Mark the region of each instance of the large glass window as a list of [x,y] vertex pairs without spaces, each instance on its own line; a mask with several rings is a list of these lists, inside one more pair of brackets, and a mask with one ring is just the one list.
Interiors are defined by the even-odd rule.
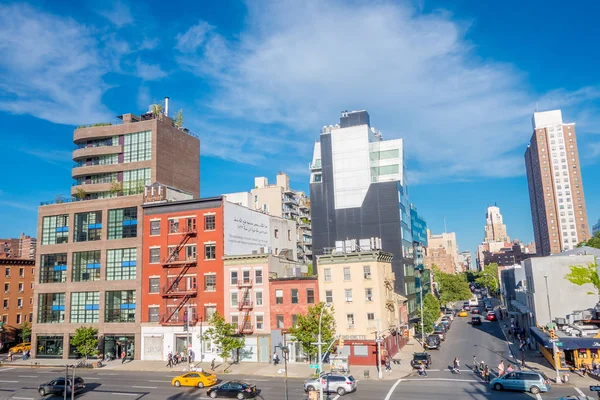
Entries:
[[99,320],[99,292],[71,292],[71,300],[70,323],[97,323]]
[[389,159],[395,158],[399,158],[400,156],[399,149],[393,149],[389,150],[375,151],[370,153],[370,160],[373,161]]
[[151,159],[151,131],[144,131],[124,135],[124,163],[143,161]]
[[160,248],[150,248],[150,253],[149,262],[152,263],[160,263]]
[[96,241],[101,239],[102,223],[102,211],[94,211],[92,212],[75,214],[75,229],[74,240],[75,242]]
[[37,350],[36,357],[43,358],[62,358],[63,352],[63,336],[37,336]]
[[108,210],[108,240],[114,239],[132,238],[137,236],[137,207],[133,207],[129,208]]
[[204,245],[205,253],[204,259],[207,260],[211,260],[216,259],[216,245],[214,244],[206,244]]
[[151,176],[151,168],[143,168],[141,169],[131,170],[123,172],[123,191],[124,195],[131,195],[136,194],[143,193],[145,186],[150,184]]
[[399,167],[398,163],[393,165],[376,167],[371,167],[371,173],[372,177],[376,177],[381,175],[398,174],[399,172]]
[[39,294],[38,309],[38,323],[64,323],[65,305],[65,293],[45,293]]
[[60,253],[58,254],[45,254],[41,256],[40,275],[40,283],[58,283],[66,281],[67,273],[67,253]]
[[152,236],[156,235],[160,235],[160,220],[156,220],[150,222],[151,231],[150,234]]
[[106,291],[105,310],[105,322],[114,323],[131,322],[135,322],[136,296],[135,290],[131,290],[127,291]]
[[131,280],[136,278],[137,252],[137,248],[129,248],[125,249],[119,249],[107,250],[107,257],[106,280]]
[[77,252],[73,253],[72,274],[72,282],[89,281],[95,281],[100,279],[100,250],[92,251]]
[[42,223],[42,245],[66,243],[68,242],[68,228],[69,218],[68,214],[44,217]]

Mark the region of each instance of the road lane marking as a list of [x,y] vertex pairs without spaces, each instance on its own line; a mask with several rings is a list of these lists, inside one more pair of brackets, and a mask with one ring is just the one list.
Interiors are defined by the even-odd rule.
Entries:
[[1,369],[0,367],[0,372],[2,371],[6,371],[16,369],[16,367],[2,367]]
[[101,373],[97,375],[102,376],[116,376],[120,374],[112,373]]
[[402,381],[402,379],[398,379],[390,389],[385,398],[385,400],[390,400],[391,397],[393,393],[396,388]]
[[442,378],[438,378],[420,377],[422,378],[418,378],[412,379],[414,378],[405,379],[403,378],[399,380],[404,381],[421,381],[425,380],[432,381],[441,381],[462,382],[482,383],[483,382],[479,380],[463,379]]
[[114,395],[131,396],[139,396],[142,394],[136,393],[126,393],[114,392],[110,394]]
[[153,386],[132,386],[132,388],[150,389],[157,389],[157,387]]
[[162,380],[148,380],[148,382],[153,382],[164,383],[167,382],[165,383],[170,383],[173,381],[169,380],[170,381]]
[[584,392],[579,389],[580,388],[575,387],[574,389],[578,392],[578,394],[584,397],[585,397],[585,396]]
[[16,400],[34,400],[33,398],[25,397],[11,397],[11,399]]
[[10,380],[0,380],[0,383],[17,383],[20,381]]
[[36,378],[39,376],[35,375],[18,375],[18,377],[27,378]]
[[334,400],[338,400],[341,396],[340,395],[336,395],[333,399]]

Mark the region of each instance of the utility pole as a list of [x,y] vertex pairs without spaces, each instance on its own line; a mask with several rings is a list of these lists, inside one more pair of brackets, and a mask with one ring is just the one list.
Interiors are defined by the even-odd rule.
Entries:
[[[318,344],[318,363],[319,379],[323,371],[323,366],[322,359],[323,361],[322,350],[322,319],[324,310],[332,305],[329,303],[325,303],[322,307],[319,318],[319,322],[318,341],[317,346]],[[322,382],[319,386],[319,396],[320,394],[319,400],[324,400],[324,392]]]
[[72,372],[71,387],[71,400],[74,400],[75,384],[75,367],[73,364],[72,368]]
[[63,395],[64,393],[64,400],[67,400],[67,396],[68,380],[69,376],[68,373],[69,367],[70,366],[66,365],[65,376],[65,389]]
[[[561,385],[562,381],[560,377],[558,365],[558,349],[556,344],[555,339],[552,339],[553,349],[553,357],[555,366],[556,378],[555,383]],[[549,315],[550,323],[552,323],[552,318],[550,298],[549,294],[548,279],[548,275],[544,275],[547,294],[547,303]]]
[[200,362],[203,362],[203,318],[204,317],[200,316],[200,336],[199,334],[200,342]]
[[425,338],[424,325],[424,317],[423,290],[423,286],[422,277],[423,271],[421,271],[419,277],[420,291],[421,305],[420,309],[421,313],[421,343],[423,347],[424,345]]
[[188,325],[187,331],[188,341],[187,358],[188,362],[188,371],[190,371],[191,364],[191,360],[190,353],[192,349],[192,339],[191,328],[189,324],[189,318],[191,317],[190,310],[190,306],[191,305],[187,304],[187,309],[188,321],[187,325]]
[[381,341],[380,336],[381,332],[380,331],[381,319],[377,319],[377,334],[376,338],[377,348],[377,356],[378,374],[378,378],[381,379],[383,378],[383,373],[381,365]]

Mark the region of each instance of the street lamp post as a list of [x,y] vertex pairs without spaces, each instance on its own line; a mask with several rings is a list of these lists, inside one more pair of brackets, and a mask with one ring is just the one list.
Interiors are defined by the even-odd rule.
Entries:
[[[555,367],[556,377],[556,384],[558,384],[562,383],[562,381],[560,377],[558,365],[558,350],[555,341],[552,341],[553,347],[553,355]],[[547,294],[547,303],[550,323],[552,323],[552,316],[550,299],[548,283],[548,275],[544,275]]]
[[278,346],[282,350],[284,362],[285,380],[284,378],[285,388],[285,400],[288,400],[288,379],[287,362],[289,359],[289,347],[285,346],[281,343],[280,342]]
[[423,299],[423,287],[422,276],[423,272],[421,270],[420,272],[419,279],[420,293],[421,305],[420,303],[421,319],[421,343],[423,347],[424,345],[425,336],[424,327],[424,311],[423,306],[424,308]]
[[[318,343],[318,356],[319,378],[323,370],[322,355],[322,319],[325,309],[330,307],[332,305],[329,303],[325,303],[321,309],[319,320]],[[319,389],[320,395],[320,400],[324,400],[324,392],[322,382],[319,386],[321,388]]]

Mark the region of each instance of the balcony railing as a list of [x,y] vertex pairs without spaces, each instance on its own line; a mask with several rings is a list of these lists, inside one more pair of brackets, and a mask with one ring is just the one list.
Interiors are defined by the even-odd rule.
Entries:
[[248,323],[240,323],[238,326],[238,332],[242,334],[249,334],[253,333],[253,325]]
[[[172,315],[168,312],[162,314],[159,323],[162,325],[183,325],[184,323],[183,316],[183,312]],[[188,320],[188,325],[192,326],[196,325],[198,321],[198,317],[194,316]]]
[[244,287],[251,287],[252,285],[252,279],[248,278],[249,279],[238,279],[238,281],[237,283],[239,288]]
[[161,288],[161,292],[162,296],[167,297],[176,297],[193,296],[197,296],[197,288],[189,288],[185,285],[181,285],[175,286],[167,285]]
[[238,303],[238,308],[239,310],[252,309],[253,307],[253,302],[251,301],[243,301]]

